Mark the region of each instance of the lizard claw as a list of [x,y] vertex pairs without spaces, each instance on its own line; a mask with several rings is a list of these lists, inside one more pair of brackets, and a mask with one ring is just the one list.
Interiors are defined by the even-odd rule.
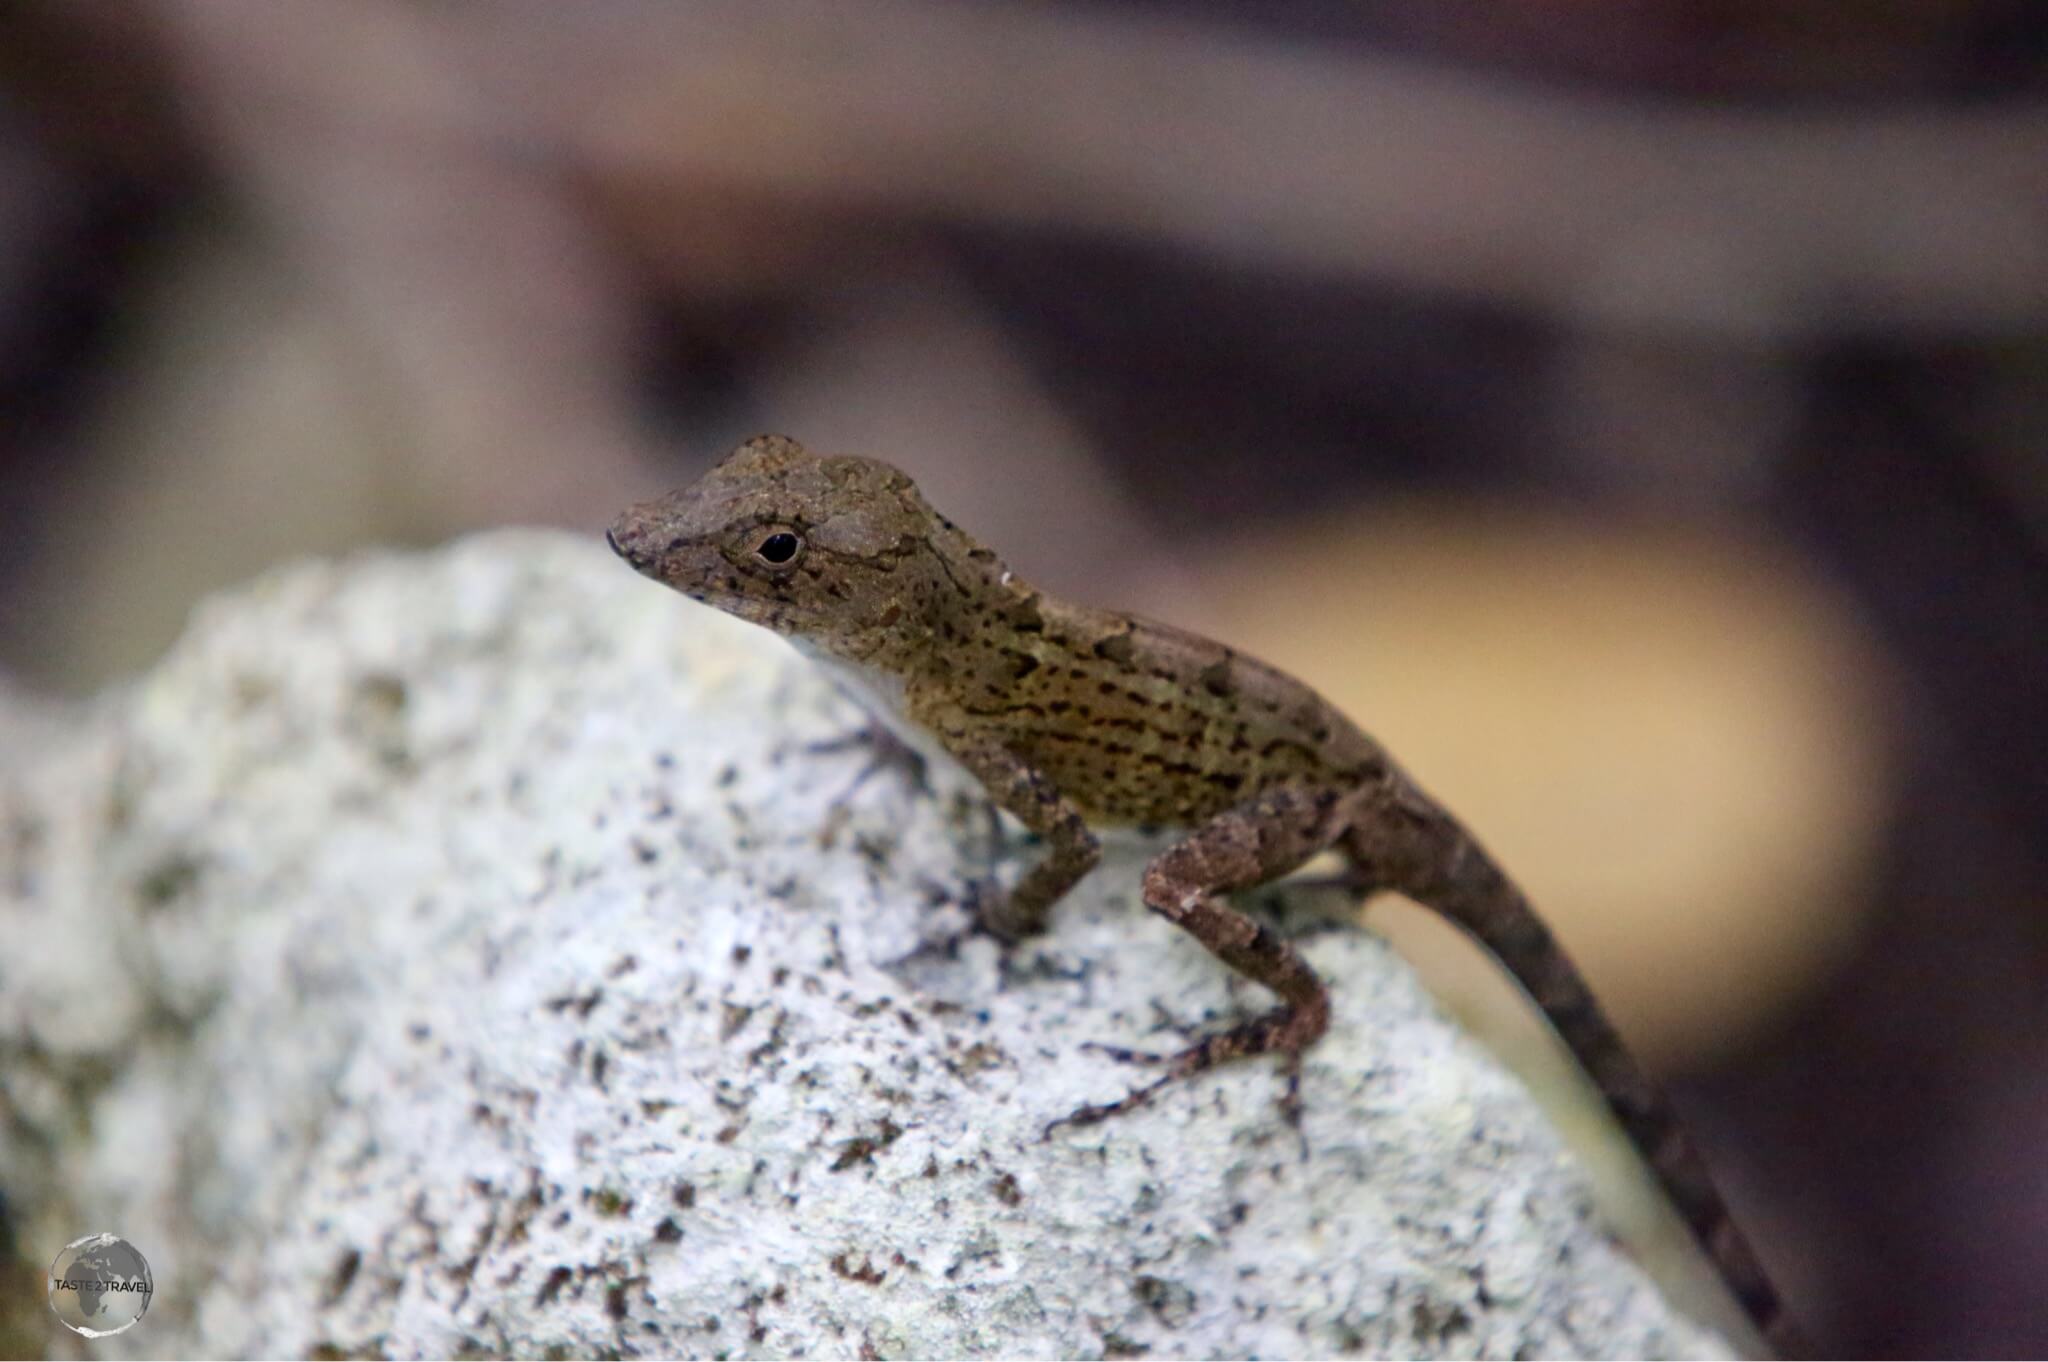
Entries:
[[1147,1104],[1156,1092],[1180,1075],[1170,1073],[1162,1077],[1132,1090],[1119,1100],[1102,1104],[1087,1104],[1051,1121],[1043,1128],[1041,1139],[1049,1140],[1055,1132],[1065,1127],[1078,1128],[1101,1123],[1111,1118]]
[[1149,1065],[1157,1065],[1171,1062],[1176,1057],[1155,1052],[1141,1051],[1098,1042],[1083,1042],[1082,1048],[1103,1054],[1121,1063]]
[[976,929],[971,927],[940,936],[921,938],[919,944],[904,954],[886,962],[885,968],[894,971],[910,966],[936,961],[951,963],[958,959],[960,946],[977,934]]

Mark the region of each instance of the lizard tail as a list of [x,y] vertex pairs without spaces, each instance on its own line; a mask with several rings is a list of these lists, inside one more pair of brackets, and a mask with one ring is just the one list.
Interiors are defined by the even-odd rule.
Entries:
[[1343,850],[1375,883],[1403,892],[1453,921],[1474,937],[1514,976],[1548,1020],[1595,1086],[1744,1311],[1781,1357],[1809,1356],[1805,1342],[1724,1201],[1700,1155],[1659,1086],[1641,1070],[1567,954],[1518,889],[1457,820],[1404,778],[1398,783],[1394,806],[1399,818],[1374,817],[1344,834]]

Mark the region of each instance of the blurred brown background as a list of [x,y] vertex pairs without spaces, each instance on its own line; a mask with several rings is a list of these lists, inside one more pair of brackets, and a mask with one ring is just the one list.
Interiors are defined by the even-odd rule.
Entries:
[[[2048,87],[2048,9],[2018,0],[1349,0],[946,5],[938,0],[431,4],[381,0],[15,0],[0,19],[0,685],[78,696],[150,663],[196,598],[284,558],[532,521],[586,531],[764,428],[904,464],[937,502],[1046,587],[1220,633],[1323,686],[1473,822],[1548,910],[1644,1054],[1671,1081],[1797,1311],[1829,1351],[1897,1356],[2048,1353]],[[1397,904],[1374,910],[1457,1008],[1537,1067],[1499,986]]]

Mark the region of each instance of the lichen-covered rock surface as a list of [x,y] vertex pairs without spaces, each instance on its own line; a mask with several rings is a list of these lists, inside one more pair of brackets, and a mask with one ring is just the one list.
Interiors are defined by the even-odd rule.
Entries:
[[439,552],[291,568],[210,604],[153,673],[90,708],[0,776],[0,1179],[17,1255],[32,1263],[89,1230],[115,1230],[150,1259],[157,1292],[141,1325],[94,1347],[111,1354],[881,1356],[1724,1355],[1722,1341],[1676,1316],[1595,1225],[1577,1172],[1520,1088],[1447,1022],[1378,939],[1350,927],[1315,931],[1302,946],[1335,988],[1335,1026],[1304,1067],[1300,1132],[1283,1121],[1274,1066],[1249,1062],[1166,1090],[1152,1107],[1097,1127],[1046,1133],[1047,1122],[1143,1078],[1087,1042],[1158,1048],[1268,1001],[1136,901],[1137,862],[1114,857],[1056,912],[1052,934],[1005,957],[985,938],[938,946],[965,925],[960,886],[1020,864],[963,774],[937,769],[928,793],[852,748],[809,750],[859,725],[859,712],[784,644],[639,580],[596,545],[545,533],[497,533]]

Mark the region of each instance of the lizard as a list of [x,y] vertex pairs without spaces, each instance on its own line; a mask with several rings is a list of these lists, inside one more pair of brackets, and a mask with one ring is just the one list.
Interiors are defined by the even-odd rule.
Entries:
[[1142,902],[1279,1000],[1275,1006],[1164,1057],[1100,1046],[1123,1060],[1155,1060],[1165,1072],[1116,1102],[1082,1108],[1054,1126],[1095,1124],[1147,1101],[1162,1085],[1234,1060],[1275,1053],[1287,1067],[1291,1097],[1301,1054],[1326,1032],[1330,1013],[1326,987],[1293,946],[1224,897],[1285,876],[1328,849],[1342,853],[1357,889],[1398,891],[1465,929],[1518,981],[1583,1068],[1733,1294],[1767,1340],[1788,1356],[1802,1351],[1795,1328],[1669,1101],[1633,1058],[1581,975],[1527,899],[1475,839],[1368,735],[1304,683],[1224,645],[1141,617],[1059,601],[1032,586],[925,500],[907,475],[879,459],[815,455],[787,436],[763,435],[741,445],[694,484],[624,511],[607,533],[609,546],[635,570],[697,601],[778,633],[839,673],[914,750],[937,744],[1047,848],[1007,894],[980,897],[977,927],[1011,943],[1044,930],[1051,907],[1100,860],[1102,833],[1124,827],[1172,829],[1179,835],[1142,872]]

